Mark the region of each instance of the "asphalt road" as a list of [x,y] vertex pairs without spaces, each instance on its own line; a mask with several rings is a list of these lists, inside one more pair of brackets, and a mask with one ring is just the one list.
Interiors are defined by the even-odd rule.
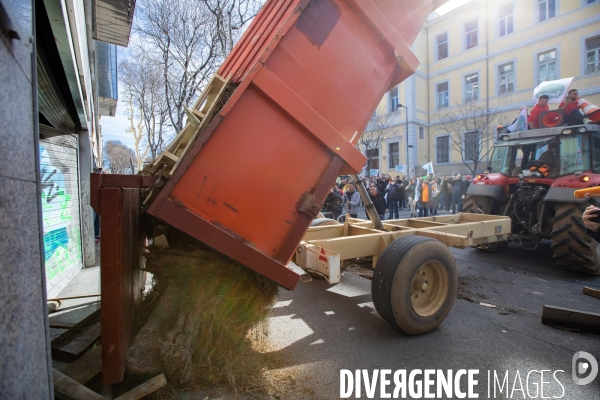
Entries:
[[[600,313],[600,300],[581,294],[583,282],[600,288],[600,278],[565,271],[553,263],[549,242],[545,242],[532,251],[513,245],[501,254],[487,254],[474,249],[452,250],[459,269],[459,295],[450,314],[438,329],[428,334],[412,337],[397,331],[379,317],[372,304],[370,281],[344,272],[342,284],[330,285],[321,280],[298,284],[293,293],[282,289],[269,321],[269,344],[271,353],[282,361],[281,369],[270,372],[289,377],[290,382],[283,399],[340,399],[340,370],[367,370],[371,379],[375,370],[406,370],[408,374],[417,369],[452,370],[455,375],[459,370],[479,370],[474,391],[481,398],[528,398],[600,399],[600,375],[590,384],[583,386],[576,385],[571,378],[572,357],[576,351],[586,351],[600,361],[600,336],[555,329],[541,324],[542,305],[547,304]],[[374,397],[367,397],[364,386],[359,397],[354,391],[350,398],[383,398],[378,384]],[[494,371],[500,383],[508,375],[508,383],[501,392],[498,385],[494,396]],[[481,302],[492,304],[498,308],[482,307]],[[462,379],[460,387],[466,389],[466,379]],[[540,370],[550,371],[541,379]],[[407,393],[407,398],[418,398]]]

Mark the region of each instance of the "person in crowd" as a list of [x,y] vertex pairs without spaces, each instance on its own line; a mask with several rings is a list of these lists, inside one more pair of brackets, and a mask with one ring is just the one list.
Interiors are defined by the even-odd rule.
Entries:
[[471,177],[471,175],[467,175],[465,178],[464,185],[464,193],[462,197],[463,201],[465,199],[468,189],[472,182]]
[[343,193],[343,191],[346,186],[348,182],[347,178],[345,177],[343,177],[338,185],[338,187]]
[[338,185],[334,184],[329,193],[325,201],[324,206],[325,211],[330,212],[334,215],[334,219],[336,219],[341,215],[342,207],[341,203],[342,199],[341,193],[338,187]]
[[404,180],[399,177],[401,176],[396,176],[396,180],[395,181],[399,184],[400,188],[398,196],[399,204],[399,210],[403,210],[405,206],[405,187]]
[[451,190],[449,184],[449,177],[445,176],[442,181],[441,184],[441,204],[440,208],[444,210],[449,211],[450,209],[450,202]]
[[450,184],[452,185],[451,202],[452,214],[462,211],[462,199],[464,198],[465,190],[465,186],[461,174],[454,174],[450,180]]
[[543,94],[539,97],[538,102],[533,108],[528,118],[528,123],[531,129],[539,129],[539,118],[542,112],[549,110],[548,103],[549,99],[548,95]]
[[427,217],[429,210],[429,203],[432,199],[432,189],[429,180],[427,176],[423,176],[420,183],[419,188],[419,209],[418,213],[419,217]]
[[416,193],[415,195],[416,187],[416,179],[412,178],[406,188],[405,193],[407,197],[408,201],[408,206],[411,214],[411,218],[415,218],[416,206]]
[[376,185],[378,190],[382,195],[384,199],[384,211],[388,208],[387,199],[386,188],[388,184],[387,180],[383,176],[377,180]]
[[583,124],[584,117],[580,110],[578,102],[579,95],[577,89],[570,89],[568,94],[563,101],[559,104],[559,109],[563,109],[563,120],[568,126],[579,125]]
[[590,237],[596,241],[600,243],[600,223],[595,222],[591,220],[600,215],[600,208],[593,205],[589,205],[584,211],[582,215],[582,220],[585,227],[585,233]]
[[353,181],[349,181],[346,187],[348,189],[344,193],[342,197],[342,202],[344,207],[349,215],[353,218],[357,218],[358,207],[360,202],[360,195],[358,191],[355,187],[355,183]]
[[[385,213],[384,201],[384,197],[379,191],[374,183],[369,186],[369,196],[371,200],[380,219],[383,220]],[[368,218],[368,213],[367,216]]]
[[401,189],[403,189],[399,179],[395,180],[390,180],[388,187],[388,193],[387,198],[388,206],[390,214],[388,219],[399,219],[399,202],[401,194]]
[[437,215],[437,203],[439,195],[439,191],[436,180],[434,178],[432,173],[428,178],[428,180],[431,190],[431,196],[429,204],[429,214],[432,215]]

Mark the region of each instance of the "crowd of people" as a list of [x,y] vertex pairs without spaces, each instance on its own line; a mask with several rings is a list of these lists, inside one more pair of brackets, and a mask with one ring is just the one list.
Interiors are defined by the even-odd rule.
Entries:
[[[405,176],[392,178],[391,176],[369,177],[362,180],[377,213],[381,219],[398,219],[400,210],[406,209],[410,211],[410,217],[424,217],[437,214],[439,209],[454,213],[462,211],[462,204],[472,177],[468,174],[463,181],[461,174],[441,177],[431,174],[408,180]],[[357,218],[358,208],[361,202],[361,198],[356,186],[356,182],[348,177],[340,177],[330,190],[324,204],[324,211],[331,213],[336,220],[342,215],[348,214],[353,218]]]

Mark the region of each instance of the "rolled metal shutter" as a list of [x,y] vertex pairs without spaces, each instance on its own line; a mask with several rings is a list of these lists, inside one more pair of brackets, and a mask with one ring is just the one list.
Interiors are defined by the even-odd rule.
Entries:
[[54,297],[61,292],[83,267],[83,259],[81,233],[79,193],[78,156],[77,150],[78,146],[76,134],[44,138],[40,140],[40,169],[45,265],[48,297]]

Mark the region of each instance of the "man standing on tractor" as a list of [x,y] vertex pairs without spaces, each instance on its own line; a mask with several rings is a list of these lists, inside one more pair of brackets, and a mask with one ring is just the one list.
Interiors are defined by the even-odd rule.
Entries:
[[583,124],[583,116],[580,111],[578,101],[578,89],[570,89],[567,96],[560,104],[558,109],[563,109],[564,121],[568,126],[579,125]]
[[531,129],[539,129],[539,118],[542,112],[549,110],[548,103],[549,99],[548,95],[543,94],[539,97],[538,102],[533,108],[528,118],[528,123]]

